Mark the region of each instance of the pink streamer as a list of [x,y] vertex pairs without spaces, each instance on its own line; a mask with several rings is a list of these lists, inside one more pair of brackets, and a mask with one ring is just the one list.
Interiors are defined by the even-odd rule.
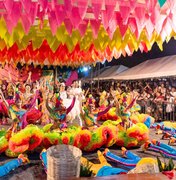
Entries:
[[[157,5],[157,0],[146,0],[146,6],[148,10],[148,12],[152,13],[153,11],[153,9],[156,9]],[[155,7],[156,8],[154,8],[154,7]]]
[[116,22],[117,20],[117,25],[119,25],[123,23],[123,20],[120,12],[115,12],[114,15],[115,13]]
[[21,17],[23,27],[26,34],[28,34],[29,30],[31,25],[30,26],[30,22],[27,15],[23,14]]
[[72,24],[69,19],[65,19],[64,22],[67,30],[70,35],[71,35],[73,27]]
[[93,0],[92,3],[92,9],[96,20],[100,19],[99,18],[100,13],[102,8],[102,3],[103,5],[104,0]]
[[132,33],[134,33],[136,31],[137,27],[136,21],[135,17],[130,17],[128,20],[128,25]]
[[109,20],[111,20],[112,16],[113,17],[115,6],[116,8],[116,1],[106,0],[105,1],[106,6],[105,4],[106,9],[106,13]]
[[43,22],[45,14],[46,14],[46,10],[40,10],[41,6],[39,4],[38,6],[37,15],[41,21],[41,24]]
[[30,12],[31,7],[32,9],[32,4],[31,0],[21,0],[22,5],[25,10],[25,11],[28,15]]
[[55,7],[56,11],[55,13],[57,20],[58,26],[60,26],[64,20],[64,19],[66,15],[66,14],[63,7],[64,6],[58,5]]
[[102,12],[102,23],[105,29],[106,31],[109,25],[109,20],[107,14],[105,10],[100,11]]
[[176,32],[176,18],[173,14],[170,18],[171,18],[171,22],[173,22],[171,24],[174,31]]
[[86,14],[86,13],[88,6],[88,1],[86,0],[78,0],[77,4],[78,2],[79,13],[82,20],[83,20]]
[[123,23],[126,24],[127,24],[128,19],[131,11],[130,7],[126,6],[119,6],[120,12],[123,19]]
[[90,23],[92,28],[93,34],[95,38],[97,37],[100,26],[101,22],[100,20],[96,21],[98,20],[90,20]]
[[144,24],[145,20],[145,7],[136,7],[135,10],[135,16],[137,19],[137,20],[141,26]]
[[71,12],[72,9],[71,0],[64,0],[64,6],[66,13],[70,14],[68,13]]
[[55,8],[57,5],[57,0],[51,0],[51,9],[54,10],[55,10]]
[[31,5],[31,7],[28,15],[28,19],[29,19],[31,24],[33,24],[37,15],[37,11],[38,5],[36,2],[32,2]]
[[57,23],[57,19],[55,13],[55,11],[50,11],[49,14],[49,21],[51,29],[53,35],[55,35],[57,31],[57,26],[58,28]]
[[168,37],[171,33],[172,31],[172,28],[171,23],[169,18],[166,18],[163,24],[163,28],[165,31]]
[[13,21],[14,26],[16,26],[21,15],[21,3],[19,2],[14,2],[13,5],[12,10],[10,15],[11,19],[11,21]]
[[136,9],[137,1],[135,0],[129,0],[130,2],[131,11],[134,11],[135,7]]
[[71,22],[72,22],[73,27],[76,28],[78,27],[81,22],[81,18],[79,14],[79,8],[77,7],[73,7],[71,13],[70,17],[69,17]]
[[84,21],[83,24],[79,24],[78,29],[81,35],[84,36],[85,33],[87,28],[88,22],[89,21]]
[[6,14],[3,15],[3,16],[6,22],[6,25],[9,33],[11,34],[13,30],[13,29],[15,26],[13,22],[14,21],[11,21],[9,16]]
[[146,23],[146,26],[145,26],[147,33],[149,41],[152,37],[152,34],[154,30],[154,27],[150,19],[148,19]]
[[11,13],[13,6],[14,1],[12,0],[5,0],[4,3],[5,9],[7,10],[8,14],[12,14]]
[[128,26],[126,25],[122,25],[122,24],[118,27],[120,27],[120,31],[123,38],[127,30]]
[[[122,36],[124,36],[128,25],[137,38],[145,27],[147,31],[147,35],[150,39],[154,30],[159,34],[162,32],[162,37],[164,38],[166,33],[169,36],[172,29],[176,32],[176,25],[174,16],[176,12],[176,1],[171,0],[167,0],[167,5],[160,8],[157,0],[145,0],[146,4],[145,5],[135,0],[125,0],[121,1],[111,0],[95,0],[91,1],[92,7],[88,8],[89,1],[85,0],[64,0],[64,4],[59,4],[57,0],[40,0],[36,2],[29,0],[4,0],[0,1],[0,5],[1,9],[5,9],[5,11],[1,12],[0,15],[4,17],[9,33],[12,33],[13,29],[17,24],[20,19],[21,19],[25,32],[28,33],[30,28],[33,24],[36,18],[39,18],[41,21],[41,29],[45,15],[48,15],[49,22],[52,33],[55,34],[57,30],[58,26],[60,26],[62,22],[64,22],[68,32],[71,33],[73,28],[78,29],[83,36],[85,32],[87,27],[88,20],[90,20],[91,25],[94,36],[97,36],[100,25],[102,22],[109,35],[111,39],[118,25],[119,25]],[[87,12],[93,13],[95,18],[85,19],[86,13]],[[119,12],[114,11],[117,2],[120,10]]]
[[48,4],[48,0],[38,0],[40,4],[43,9],[46,9]]
[[160,34],[160,33],[162,30],[163,25],[165,18],[166,20],[166,15],[160,15],[160,18],[158,20],[156,26],[155,24],[155,29],[158,34]]
[[156,8],[154,8],[151,12],[151,17],[150,15],[151,21],[154,25],[155,25],[160,18],[160,13],[158,9]]
[[117,26],[117,19],[116,21],[115,14],[111,19],[109,23],[108,33],[111,39],[113,38],[113,35],[116,30]]

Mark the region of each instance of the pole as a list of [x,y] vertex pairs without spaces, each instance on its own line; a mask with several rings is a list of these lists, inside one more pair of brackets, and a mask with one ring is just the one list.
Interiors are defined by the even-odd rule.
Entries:
[[93,75],[93,66],[91,66],[91,93],[92,95],[92,90],[93,86],[92,88]]
[[56,87],[57,77],[57,67],[55,65],[54,72],[54,93],[56,91]]
[[98,63],[98,90],[99,88],[99,81],[100,69],[100,63]]

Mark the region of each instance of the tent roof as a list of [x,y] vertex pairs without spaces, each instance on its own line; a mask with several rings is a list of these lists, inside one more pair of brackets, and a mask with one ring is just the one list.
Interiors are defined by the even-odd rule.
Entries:
[[160,77],[175,76],[176,76],[176,55],[172,55],[174,56],[168,56],[151,60],[148,60],[134,67],[129,69],[126,71],[121,73],[116,76],[113,77],[113,79],[122,80],[128,80],[143,79]]
[[112,66],[107,69],[104,71],[98,76],[92,79],[95,80],[99,80],[97,79],[102,80],[111,79],[113,77],[124,71],[128,69],[128,67],[121,65],[115,65],[117,66]]

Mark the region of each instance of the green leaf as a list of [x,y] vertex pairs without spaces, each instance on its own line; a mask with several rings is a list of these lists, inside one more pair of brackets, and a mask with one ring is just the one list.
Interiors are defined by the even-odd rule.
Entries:
[[174,165],[173,160],[171,157],[169,160],[169,171],[173,170],[174,169]]
[[91,171],[93,170],[90,170],[92,166],[89,164],[89,163],[88,161],[86,166],[81,166],[80,171],[80,177],[91,177],[93,172]]
[[165,165],[164,171],[169,171],[169,165]]
[[157,160],[159,171],[162,172],[163,170],[162,164],[159,158],[157,156]]

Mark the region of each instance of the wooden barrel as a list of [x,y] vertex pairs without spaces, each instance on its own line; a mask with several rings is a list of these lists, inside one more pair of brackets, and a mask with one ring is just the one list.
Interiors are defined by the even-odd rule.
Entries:
[[47,152],[47,180],[51,180],[68,179],[71,177],[79,177],[80,173],[80,160],[82,155],[82,151],[78,148],[70,145],[66,145],[62,144],[62,145],[53,146],[48,149]]

